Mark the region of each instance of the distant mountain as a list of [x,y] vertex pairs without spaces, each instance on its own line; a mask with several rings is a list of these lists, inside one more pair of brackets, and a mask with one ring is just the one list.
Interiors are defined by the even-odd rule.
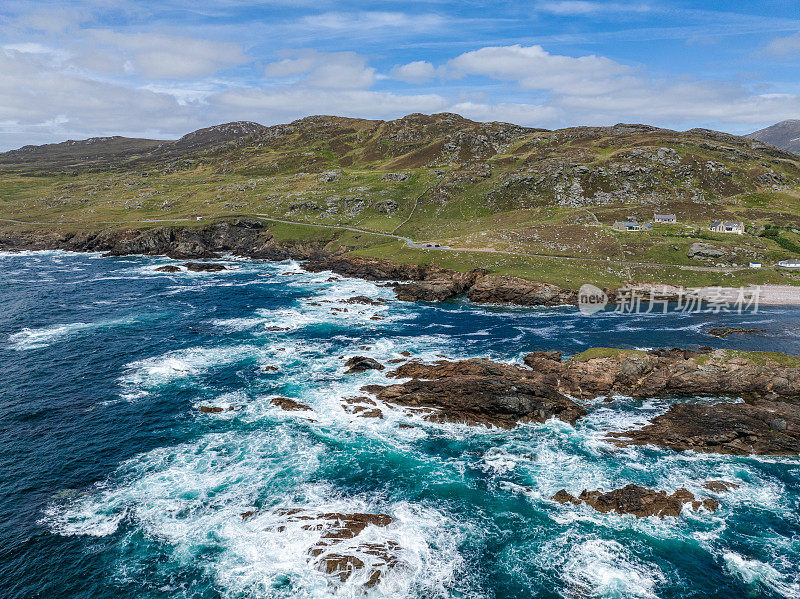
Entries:
[[119,136],[90,138],[85,140],[69,140],[64,142],[37,146],[31,145],[0,154],[0,166],[30,170],[52,171],[119,168],[126,164],[179,158],[220,149],[229,144],[235,144],[267,130],[266,126],[246,121],[241,121],[217,125],[192,132],[175,141],[128,138]]
[[748,135],[746,137],[769,143],[777,147],[796,153],[800,154],[800,120],[785,120],[769,127],[759,130]]

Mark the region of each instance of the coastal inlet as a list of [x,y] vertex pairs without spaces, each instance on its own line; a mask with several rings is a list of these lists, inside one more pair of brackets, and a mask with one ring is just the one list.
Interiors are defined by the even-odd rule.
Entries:
[[[797,456],[796,363],[788,356],[748,353],[760,349],[800,356],[800,308],[765,306],[756,314],[583,314],[575,307],[489,307],[458,298],[438,304],[398,300],[392,288],[324,271],[310,272],[294,261],[262,262],[231,258],[212,262],[48,251],[0,254],[5,284],[0,288],[0,358],[3,368],[0,400],[0,595],[13,599],[27,597],[114,598],[373,597],[518,599],[530,597],[800,597],[800,460]],[[700,418],[720,424],[712,432],[693,426]],[[716,335],[720,326],[743,332]]]

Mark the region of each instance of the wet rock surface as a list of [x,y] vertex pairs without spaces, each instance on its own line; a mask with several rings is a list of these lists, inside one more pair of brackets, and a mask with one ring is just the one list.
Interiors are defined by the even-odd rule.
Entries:
[[275,397],[270,400],[270,404],[271,404],[287,411],[311,411],[310,407],[306,405],[289,398],[281,397]]
[[385,366],[381,364],[375,359],[363,356],[354,356],[346,361],[345,366],[349,369],[345,371],[346,374],[366,372],[370,370],[384,370]]
[[684,404],[673,404],[665,414],[655,417],[650,424],[640,429],[610,434],[609,438],[621,445],[638,445],[653,444],[679,451],[690,450],[699,452],[744,455],[752,454],[773,455],[795,455],[800,453],[800,405],[762,400],[752,403]]
[[614,490],[609,492],[584,490],[577,498],[562,489],[551,498],[560,503],[586,504],[598,511],[604,513],[614,512],[620,514],[631,514],[637,517],[657,516],[661,518],[668,516],[673,517],[679,516],[685,504],[689,504],[696,512],[701,506],[711,511],[715,511],[718,507],[718,503],[712,499],[696,499],[694,495],[683,487],[669,495],[664,491],[651,490],[634,484],[629,484],[623,488]]
[[183,265],[188,271],[197,272],[215,272],[222,271],[227,269],[224,265],[216,263],[187,262]]
[[736,327],[714,327],[707,330],[709,335],[721,338],[725,338],[734,334],[754,334],[765,333],[766,331],[762,329],[752,329]]
[[401,378],[412,377],[408,382],[386,386],[375,385],[365,386],[363,390],[374,394],[381,401],[409,408],[424,410],[426,420],[438,422],[452,422],[510,428],[524,422],[543,422],[553,417],[572,423],[587,413],[586,409],[553,389],[525,379],[522,369],[509,365],[495,363],[487,360],[468,360],[460,362],[441,361],[433,365],[411,362],[403,365],[388,375]]
[[356,576],[364,587],[369,588],[378,584],[386,573],[402,564],[399,556],[400,547],[397,542],[390,540],[379,542],[373,541],[360,541],[358,537],[369,527],[384,528],[393,523],[393,518],[386,514],[354,513],[331,513],[309,514],[294,510],[286,510],[287,522],[308,522],[301,525],[304,530],[321,531],[320,540],[310,548],[308,553],[315,567],[337,581],[343,583]]

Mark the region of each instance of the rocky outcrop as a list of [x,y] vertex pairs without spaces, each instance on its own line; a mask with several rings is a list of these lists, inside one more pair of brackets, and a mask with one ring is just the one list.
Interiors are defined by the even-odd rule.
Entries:
[[275,397],[270,400],[270,404],[287,411],[311,411],[310,407],[306,405],[289,398],[281,397]]
[[92,232],[85,231],[68,233],[38,230],[21,232],[0,232],[0,248],[16,250],[55,250],[103,252],[111,256],[137,254],[148,255],[166,255],[173,258],[194,259],[216,258],[222,253],[231,253],[239,256],[274,260],[293,259],[305,259],[322,251],[324,246],[318,243],[306,244],[299,243],[289,244],[278,242],[261,221],[240,219],[199,226],[178,226],[132,229],[108,229]]
[[713,327],[706,331],[709,335],[721,338],[725,338],[730,335],[737,334],[754,334],[765,333],[766,331],[762,329],[750,329],[738,327]]
[[363,390],[375,394],[378,399],[384,402],[422,411],[426,420],[437,422],[450,422],[511,428],[520,423],[545,421],[553,417],[572,423],[587,413],[587,410],[549,386],[526,380],[519,368],[485,360],[469,360],[460,362],[442,362],[432,365],[410,362],[393,371],[390,376],[413,379],[404,383],[386,386],[375,385],[365,386]]
[[[19,250],[54,250],[103,252],[112,256],[136,254],[147,255],[164,255],[179,259],[210,259],[228,253],[244,257],[272,260],[296,259],[305,261],[304,267],[311,272],[331,271],[340,275],[374,281],[392,281],[398,298],[404,301],[443,301],[465,293],[474,302],[531,305],[576,304],[577,292],[513,277],[487,276],[482,268],[461,272],[432,265],[405,264],[383,259],[361,257],[347,253],[346,248],[327,246],[322,240],[310,243],[277,241],[261,220],[238,219],[199,226],[178,226],[141,229],[107,229],[96,232],[59,233],[50,231],[0,232],[0,249]],[[221,265],[191,262],[185,266],[190,270],[222,270]],[[176,266],[169,265],[156,269],[162,272],[179,272]]]
[[797,455],[800,451],[800,405],[782,402],[758,401],[754,403],[682,404],[672,405],[666,413],[653,419],[650,424],[640,429],[610,434],[609,438],[618,445],[640,445],[653,444],[679,451],[690,450],[699,452],[744,455],[752,454],[767,455]]
[[354,356],[346,361],[345,366],[349,369],[345,371],[346,374],[357,373],[362,373],[371,370],[384,370],[385,366],[376,361],[375,359],[363,356]]
[[183,265],[188,271],[197,272],[217,272],[222,271],[227,269],[224,265],[215,263],[206,263],[192,262],[188,262]]
[[670,395],[716,395],[768,399],[800,397],[800,359],[764,352],[740,352],[729,350],[719,350],[702,353],[676,349],[650,352],[601,348],[594,348],[565,361],[552,359],[539,353],[531,353],[523,359],[532,372],[527,377],[551,386],[563,393],[582,398],[590,398],[618,393],[638,397],[650,397]]
[[680,489],[669,495],[664,491],[651,490],[634,484],[630,484],[622,488],[607,492],[585,490],[576,498],[564,490],[559,491],[551,498],[561,503],[586,504],[598,511],[604,513],[614,512],[620,514],[631,514],[637,517],[657,516],[661,518],[666,516],[675,517],[679,516],[685,504],[689,504],[696,512],[701,506],[713,512],[718,508],[718,504],[715,500],[710,498],[699,500],[690,492],[684,488]]
[[426,420],[489,425],[508,428],[523,422],[542,422],[552,417],[573,423],[587,411],[568,397],[591,398],[619,393],[636,397],[716,395],[744,396],[749,403],[676,404],[643,429],[609,435],[617,445],[654,444],[673,449],[723,453],[792,455],[800,452],[800,359],[784,355],[755,352],[672,350],[641,351],[595,348],[564,361],[559,352],[539,351],[527,355],[524,360],[526,367],[480,359],[457,361],[442,360],[431,364],[414,361],[406,362],[387,375],[394,378],[410,378],[406,382],[388,386],[374,385],[362,388],[384,402],[424,411]]
[[299,510],[287,510],[283,513],[288,523],[304,522],[301,527],[306,530],[321,531],[320,539],[309,549],[308,553],[315,567],[339,582],[349,581],[354,575],[358,576],[364,587],[371,588],[379,583],[383,575],[401,565],[399,544],[391,540],[380,542],[359,542],[358,538],[368,527],[385,528],[393,522],[393,518],[386,514],[354,513],[333,513],[311,514],[304,513]]
[[533,306],[551,306],[577,303],[577,291],[563,289],[556,286],[544,283],[537,283],[516,277],[489,275],[479,278],[470,288],[467,293],[467,298],[474,302],[480,303],[511,304]]

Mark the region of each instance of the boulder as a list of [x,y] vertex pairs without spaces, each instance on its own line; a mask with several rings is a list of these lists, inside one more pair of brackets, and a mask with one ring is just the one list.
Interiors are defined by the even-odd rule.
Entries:
[[177,266],[173,265],[165,265],[154,269],[158,272],[163,272],[172,273],[181,272],[181,268]]
[[687,253],[687,257],[691,259],[718,259],[727,255],[727,250],[702,242],[696,242],[691,245]]
[[226,270],[226,268],[223,264],[211,263],[188,262],[183,265],[187,270],[195,272],[216,272]]
[[281,397],[275,397],[270,400],[270,404],[287,411],[311,411],[310,407],[306,405],[289,398]]
[[354,373],[362,373],[371,370],[384,370],[385,366],[376,361],[375,359],[363,356],[353,356],[345,362],[345,366],[348,367],[347,374]]

